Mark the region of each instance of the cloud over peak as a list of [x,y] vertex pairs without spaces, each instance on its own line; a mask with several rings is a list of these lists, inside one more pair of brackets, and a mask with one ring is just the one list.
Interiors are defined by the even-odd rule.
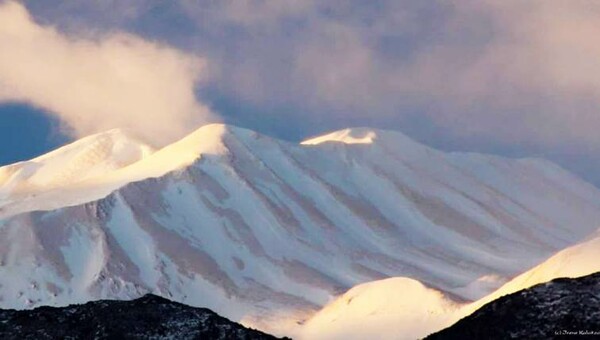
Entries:
[[[0,57],[17,59],[15,69],[0,66],[1,88],[11,90],[0,98],[21,98],[55,112],[83,135],[90,130],[125,125],[155,136],[169,136],[212,118],[208,110],[193,96],[193,88],[201,78],[206,77],[197,93],[216,107],[224,120],[286,138],[296,139],[339,128],[360,125],[398,129],[429,144],[476,151],[545,156],[570,167],[587,168],[592,158],[600,162],[600,152],[587,152],[575,162],[563,155],[581,154],[582,150],[595,150],[600,140],[600,42],[600,2],[585,0],[433,0],[333,0],[329,1],[299,0],[211,0],[45,1],[23,0],[37,21],[54,24],[59,30],[37,24],[26,16],[15,16],[24,27],[22,33],[32,29],[40,41],[49,36],[52,48],[35,48],[34,42]],[[82,94],[81,99],[58,100],[78,84],[97,79],[94,84],[115,83],[116,87],[105,96],[135,98],[114,109],[99,99],[100,106],[81,104],[96,97]],[[50,94],[39,94],[46,86],[38,79],[30,79],[37,72],[44,76],[52,69],[76,70],[65,73]],[[73,112],[99,112],[111,117],[109,126],[98,126],[88,113],[82,123]],[[6,22],[0,22],[0,49],[8,49]],[[100,38],[82,39],[79,31],[103,32]],[[84,67],[82,51],[90,51],[93,66]],[[91,68],[101,70],[92,76],[76,77]],[[33,56],[20,57],[18,53],[48,55],[47,61]],[[144,90],[126,85],[131,82],[144,83]],[[44,70],[34,72],[26,68],[28,63]],[[118,60],[117,65],[106,66],[105,60]],[[73,57],[57,57],[58,50]]]
[[156,144],[161,144],[174,140],[202,123],[215,120],[211,111],[196,99],[194,88],[201,79],[206,63],[203,59],[128,33],[114,32],[91,38],[83,38],[66,35],[49,26],[40,25],[33,20],[24,6],[15,1],[0,2],[0,98],[2,102],[25,102],[44,109],[60,118],[73,133],[80,136],[117,127],[129,128],[140,137]]

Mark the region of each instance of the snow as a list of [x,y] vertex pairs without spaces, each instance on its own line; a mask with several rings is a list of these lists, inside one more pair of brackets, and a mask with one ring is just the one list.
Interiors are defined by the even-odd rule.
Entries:
[[44,155],[25,162],[18,163],[0,168],[0,173],[4,174],[0,179],[0,186],[13,185],[22,181],[18,187],[24,191],[33,192],[37,189],[47,190],[51,188],[63,187],[80,181],[101,176],[110,171],[121,168],[138,161],[146,157],[153,152],[152,148],[130,137],[122,130],[116,129],[87,137]]
[[185,138],[158,151],[128,135],[125,131],[118,129],[112,130],[87,137],[32,160],[18,163],[0,168],[0,218],[24,212],[36,210],[52,210],[67,206],[72,206],[103,198],[115,190],[129,183],[163,175],[191,164],[203,154],[218,154],[226,151],[221,144],[221,137],[227,132],[228,126],[221,124],[211,124],[202,127]]
[[346,144],[372,144],[377,137],[377,133],[375,131],[364,128],[357,129],[346,129],[310,139],[301,142],[302,145],[316,145],[327,142],[338,142]]
[[[115,238],[122,249],[126,251],[128,256],[140,271],[140,275],[143,283],[150,287],[157,287],[160,274],[157,267],[158,267],[154,242],[150,236],[141,229],[137,228],[132,213],[125,204],[116,204],[113,214],[106,224],[107,229]],[[122,203],[121,198],[117,196],[117,202]]]
[[67,246],[61,247],[61,251],[73,277],[71,281],[70,286],[76,291],[83,292],[92,285],[104,266],[104,257],[102,243],[96,242],[98,235],[93,235],[92,231],[81,226],[73,229],[69,238]]
[[100,197],[86,190],[86,183],[94,183],[101,182],[106,175],[124,168],[149,156],[154,152],[153,148],[128,135],[126,131],[117,129],[86,137],[49,153],[31,160],[6,166],[0,168],[0,217],[27,211],[42,209],[48,210],[85,202]]
[[[207,307],[227,317],[280,335],[300,332],[300,324],[352,287],[388,277],[405,277],[351,291],[353,312],[344,312],[338,304],[319,313],[321,321],[308,321],[313,330],[331,324],[328,312],[339,316],[341,330],[362,315],[369,310],[382,310],[385,316],[396,305],[413,308],[416,315],[400,314],[409,335],[418,332],[412,325],[422,318],[432,325],[440,325],[450,319],[443,311],[455,305],[446,296],[477,301],[517,275],[559,251],[584,239],[594,232],[600,219],[600,191],[558,167],[539,160],[515,160],[476,154],[443,153],[413,141],[398,132],[362,128],[342,130],[296,144],[277,140],[248,130],[221,124],[205,125],[181,140],[155,151],[119,129],[86,138],[36,159],[0,168],[0,307],[25,308],[47,304],[63,304],[101,298],[129,299],[151,292],[182,302]],[[388,288],[397,293],[392,300],[384,297]],[[372,322],[380,326],[397,316]],[[431,302],[430,306],[417,305],[420,300]],[[34,282],[37,288],[19,289]],[[369,307],[367,301],[381,303]],[[90,271],[80,269],[89,263]]]
[[408,278],[392,278],[364,284],[353,288],[320,311],[303,326],[302,331],[296,336],[299,339],[417,339],[428,333],[439,329],[448,323],[449,311],[456,310],[456,304],[446,297],[440,292],[426,287],[419,282]]

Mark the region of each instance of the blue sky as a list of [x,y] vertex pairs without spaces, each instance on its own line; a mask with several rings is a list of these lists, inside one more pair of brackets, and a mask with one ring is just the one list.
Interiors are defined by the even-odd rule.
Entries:
[[172,1],[152,0],[96,1],[24,1],[22,5],[6,0],[0,0],[0,127],[1,165],[35,156],[68,140],[115,127],[127,127],[152,144],[163,145],[208,122],[221,121],[257,130],[268,135],[294,141],[327,131],[352,126],[367,126],[398,130],[422,142],[447,150],[483,151],[514,157],[534,156],[551,159],[595,183],[600,183],[600,133],[600,62],[600,26],[600,4],[583,0],[565,1],[555,0],[507,1],[335,0],[324,2],[309,0]]
[[10,164],[15,162],[32,158],[62,145],[70,140],[70,137],[60,134],[60,123],[43,111],[24,104],[5,104],[0,106],[0,145],[2,145],[2,151],[0,154],[0,164]]

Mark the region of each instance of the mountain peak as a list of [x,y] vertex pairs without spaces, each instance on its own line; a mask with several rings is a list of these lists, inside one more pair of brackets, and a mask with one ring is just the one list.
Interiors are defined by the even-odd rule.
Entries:
[[332,132],[319,136],[310,138],[305,140],[300,143],[302,145],[317,145],[327,143],[358,144],[370,144],[379,145],[383,144],[391,146],[409,146],[419,148],[425,147],[424,145],[419,143],[402,133],[398,131],[360,127],[348,128]]
[[103,144],[105,147],[107,144],[124,145],[124,144],[131,145],[135,145],[149,153],[153,152],[153,148],[135,137],[129,130],[122,128],[115,128],[113,129],[86,136],[63,146],[50,152],[30,160],[31,161],[40,161],[52,158],[69,152],[83,149],[94,145]]
[[46,190],[87,180],[102,175],[109,171],[125,167],[146,157],[155,152],[152,147],[138,140],[125,130],[121,129],[114,129],[85,137],[45,154],[30,160],[17,163],[0,168],[0,192],[13,192],[18,191],[24,193],[41,189]]
[[378,137],[378,131],[372,129],[364,128],[348,128],[329,133],[324,135],[308,139],[300,143],[303,145],[315,145],[327,142],[338,142],[346,144],[373,144]]

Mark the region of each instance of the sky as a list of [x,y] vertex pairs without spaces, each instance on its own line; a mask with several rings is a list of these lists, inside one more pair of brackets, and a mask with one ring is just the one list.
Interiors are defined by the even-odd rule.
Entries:
[[0,165],[30,158],[76,138],[117,127],[125,127],[156,147],[170,143],[206,123],[223,122],[250,128],[274,137],[295,141],[332,130],[355,126],[365,126],[398,130],[417,140],[444,150],[486,152],[512,157],[541,157],[549,159],[600,186],[600,39],[600,2],[588,0],[333,0],[327,1],[305,0],[104,0],[0,1]]

